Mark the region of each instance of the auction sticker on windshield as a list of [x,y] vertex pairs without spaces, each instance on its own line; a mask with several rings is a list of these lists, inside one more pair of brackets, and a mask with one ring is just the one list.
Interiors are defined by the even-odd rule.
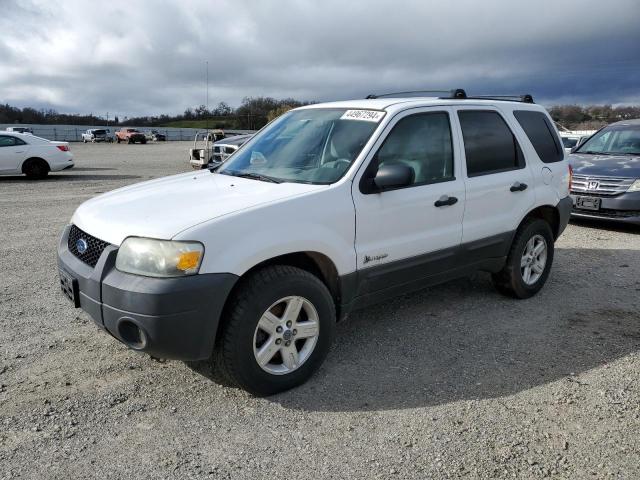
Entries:
[[385,112],[380,111],[366,110],[347,110],[341,117],[342,120],[353,120],[368,121],[376,123],[380,121],[384,116]]

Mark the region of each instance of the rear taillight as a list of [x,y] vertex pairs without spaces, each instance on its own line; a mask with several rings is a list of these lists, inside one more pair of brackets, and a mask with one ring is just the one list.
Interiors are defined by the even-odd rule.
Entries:
[[573,169],[571,165],[569,163],[568,167],[569,173],[569,179],[568,186],[570,192],[572,188],[573,170]]
[[62,151],[65,152],[70,150],[68,145],[58,145],[57,148]]

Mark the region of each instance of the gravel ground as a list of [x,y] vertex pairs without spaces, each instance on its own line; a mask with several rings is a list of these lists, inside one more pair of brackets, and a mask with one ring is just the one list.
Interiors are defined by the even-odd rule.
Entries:
[[143,145],[73,145],[77,168],[37,182],[17,177],[0,178],[0,478],[422,478],[640,478],[640,236],[637,231],[600,224],[571,224],[558,242],[554,267],[545,289],[536,297],[522,302],[503,298],[492,289],[487,274],[479,274],[357,312],[338,326],[337,340],[324,366],[305,386],[264,400],[213,383],[179,362],[160,362],[126,348],[99,330],[82,311],[74,310],[59,291],[56,268],[56,245],[62,228],[81,201],[123,185],[187,170],[187,142]]

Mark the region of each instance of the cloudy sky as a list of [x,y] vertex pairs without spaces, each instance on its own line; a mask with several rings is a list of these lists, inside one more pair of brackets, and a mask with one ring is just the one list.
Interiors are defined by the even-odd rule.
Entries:
[[636,0],[528,0],[451,0],[411,1],[345,0],[214,0],[84,0],[0,0],[0,103],[73,112],[127,116],[178,112],[205,102],[205,61],[209,62],[209,105],[224,101],[236,107],[243,97],[260,95],[318,101],[362,97],[368,93],[423,88],[463,87],[474,93],[532,93],[540,103],[640,103],[640,2]]

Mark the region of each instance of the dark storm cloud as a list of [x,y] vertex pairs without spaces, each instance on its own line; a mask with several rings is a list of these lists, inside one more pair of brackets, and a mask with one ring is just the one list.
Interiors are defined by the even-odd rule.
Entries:
[[209,61],[210,105],[222,101],[237,105],[244,96],[266,95],[314,100],[327,100],[360,97],[369,92],[434,87],[438,88],[463,87],[478,93],[530,92],[544,103],[565,102],[640,103],[640,5],[637,0],[516,2],[507,0],[446,2],[336,1],[189,1],[85,2],[78,0],[46,1],[0,0],[4,10],[0,22],[0,102],[54,108],[63,111],[132,115],[174,112],[205,102],[205,61]]

